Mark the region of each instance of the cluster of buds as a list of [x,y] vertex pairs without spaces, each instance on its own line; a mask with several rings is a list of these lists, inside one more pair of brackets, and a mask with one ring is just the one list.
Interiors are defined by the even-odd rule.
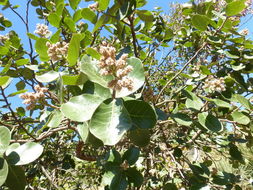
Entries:
[[0,43],[3,43],[7,40],[9,40],[9,34],[5,34],[7,35],[0,35]]
[[228,3],[224,0],[220,0],[218,1],[214,0],[215,4],[215,10],[217,11],[221,11],[227,4]]
[[210,75],[205,81],[203,88],[205,89],[207,88],[212,92],[216,92],[214,91],[221,92],[226,90],[225,86],[225,82],[223,77],[219,78],[214,78],[214,76]]
[[41,37],[47,37],[51,35],[51,31],[49,31],[48,26],[43,24],[37,24],[36,27],[36,31],[35,29],[34,33],[39,35]]
[[99,6],[98,2],[95,2],[95,3],[88,5],[88,8],[95,12],[96,11],[98,10],[98,6]]
[[251,12],[252,14],[252,7],[251,9],[252,1],[253,0],[246,0],[245,3],[246,8],[240,13],[244,16],[245,16],[249,13]]
[[249,30],[248,29],[244,29],[238,32],[240,33],[238,34],[246,36],[249,34]]
[[47,42],[46,45],[48,47],[48,51],[47,52],[53,62],[55,62],[61,59],[65,56],[67,55],[68,49],[69,44],[65,42],[58,42],[54,44],[52,44],[49,42]]
[[38,102],[39,100],[43,100],[45,97],[45,93],[48,92],[48,88],[42,87],[41,87],[38,85],[37,84],[34,88],[36,92],[28,92],[20,95],[19,97],[24,100],[22,103],[28,105],[26,108],[28,110],[32,110],[35,106],[37,101]]
[[144,101],[149,102],[149,101],[153,102],[156,98],[156,95],[154,95],[154,92],[151,87],[147,87],[143,92],[142,94],[143,96]]
[[103,76],[113,75],[115,78],[111,81],[108,83],[108,87],[113,89],[119,91],[123,88],[127,88],[128,90],[132,90],[133,88],[133,80],[126,76],[133,70],[133,67],[127,64],[126,60],[128,56],[128,54],[123,54],[118,61],[117,59],[116,61],[116,49],[108,44],[104,41],[99,49],[100,54],[102,54],[102,56],[100,60],[98,65],[100,69],[100,74]]

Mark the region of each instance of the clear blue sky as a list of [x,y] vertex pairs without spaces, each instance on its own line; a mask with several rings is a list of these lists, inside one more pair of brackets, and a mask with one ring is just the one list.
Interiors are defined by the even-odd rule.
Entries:
[[[10,30],[15,30],[18,34],[21,39],[22,39],[22,43],[24,44],[25,49],[29,50],[27,34],[26,36],[26,30],[24,25],[21,21],[11,10],[7,9],[7,10],[2,11],[5,17],[11,21],[12,21],[13,26],[9,29],[5,31],[1,31],[0,34],[5,34]],[[189,2],[186,0],[173,1],[171,0],[148,0],[147,6],[146,4],[144,8],[144,9],[151,10],[155,8],[153,7],[161,7],[164,11],[165,13],[169,13],[170,4],[175,3],[182,3]],[[35,10],[34,6],[30,6],[29,15],[29,19],[30,33],[33,33],[35,29],[37,23],[43,23],[44,21],[38,19]],[[21,15],[21,16],[25,17],[26,5],[27,1],[25,0],[10,0],[10,2],[14,5],[20,5],[20,6],[17,10]],[[245,24],[240,29],[247,28],[250,30],[249,38],[253,38],[253,19],[249,19],[251,20]],[[15,105],[11,105],[14,107],[20,106],[21,100],[16,97],[14,97],[11,102]],[[81,4],[80,3],[80,8],[87,7],[87,5],[93,2],[84,2],[84,0],[83,0]],[[14,84],[12,86],[7,89],[9,93],[13,92],[15,87]],[[245,21],[247,21],[250,17],[250,16],[246,16]],[[50,31],[54,31],[54,27],[50,27]]]

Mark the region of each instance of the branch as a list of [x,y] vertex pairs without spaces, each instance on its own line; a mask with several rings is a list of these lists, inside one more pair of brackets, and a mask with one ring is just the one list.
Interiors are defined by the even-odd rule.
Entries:
[[47,131],[41,134],[38,138],[32,139],[16,140],[11,140],[12,143],[17,142],[21,143],[33,141],[34,142],[39,142],[45,139],[46,138],[51,136],[57,132],[62,131],[69,129],[76,131],[76,128],[67,126],[63,126],[65,127],[60,127],[52,130],[49,132]]
[[[159,99],[164,91],[174,79],[178,77],[187,67],[198,55],[208,44],[209,43],[205,42],[204,43],[195,53],[188,61],[178,73],[176,73],[174,77],[170,79],[162,89],[158,95],[155,102],[157,103]],[[213,35],[215,36],[223,27],[226,21],[227,21],[227,17],[223,22],[221,26],[217,29]]]
[[134,29],[134,16],[129,16],[128,18],[130,23],[130,27],[132,35],[133,40],[134,52],[135,56],[138,57],[139,55],[138,56],[137,42],[136,35]]
[[28,132],[28,131],[22,124],[18,119],[15,114],[15,113],[11,107],[9,102],[8,101],[7,97],[6,96],[3,88],[1,87],[0,87],[2,94],[3,97],[6,104],[6,105],[10,111],[12,115],[12,116],[17,124],[18,124],[19,128],[23,129],[27,135],[31,137],[32,139],[36,140],[36,138]]

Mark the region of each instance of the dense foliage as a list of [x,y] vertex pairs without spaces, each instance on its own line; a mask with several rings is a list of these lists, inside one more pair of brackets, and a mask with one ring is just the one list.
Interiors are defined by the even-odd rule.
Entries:
[[[253,107],[252,103],[253,85],[253,41],[247,37],[248,30],[238,31],[242,18],[251,12],[251,2],[246,0],[202,1],[179,4],[174,4],[169,15],[164,14],[161,8],[145,11],[146,0],[101,0],[91,1],[89,7],[84,7],[82,0],[28,0],[24,18],[19,12],[18,1],[0,0],[3,13],[0,17],[0,31],[12,27],[11,19],[19,19],[23,23],[29,38],[27,42],[19,37],[19,31],[12,30],[4,35],[0,35],[0,58],[1,62],[0,83],[0,189],[20,190],[27,189],[106,189],[110,190],[139,189],[162,189],[166,190],[187,189],[252,189],[253,173],[253,124],[252,119]],[[36,8],[36,12],[41,22],[37,24],[35,32],[31,31],[29,12],[32,6]],[[6,18],[4,14],[5,10],[11,10],[14,18]],[[30,49],[25,49],[23,43],[28,43]]]

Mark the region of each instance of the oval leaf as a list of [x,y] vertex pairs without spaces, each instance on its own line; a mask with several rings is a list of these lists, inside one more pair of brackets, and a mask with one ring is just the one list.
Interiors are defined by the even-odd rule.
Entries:
[[237,0],[233,1],[227,4],[226,9],[225,7],[225,11],[227,15],[227,16],[231,16],[236,15],[243,11],[246,7],[245,2],[245,0]]
[[69,66],[74,66],[76,63],[79,56],[80,46],[80,42],[82,37],[81,34],[73,34],[73,35],[70,41],[68,50],[67,61],[69,62]]
[[11,139],[11,135],[9,129],[5,128],[7,127],[1,126],[0,127],[0,156],[2,156],[8,147]]
[[41,75],[36,75],[35,77],[38,81],[43,83],[44,82],[46,83],[51,82],[56,80],[60,75],[58,72],[54,71],[50,71]]
[[246,125],[250,123],[250,118],[248,116],[241,112],[237,111],[236,111],[231,114],[233,115],[231,115],[234,121],[240,124]]
[[6,186],[8,186],[10,190],[24,190],[26,185],[26,179],[24,170],[19,166],[9,166],[9,170],[8,175],[6,181]]
[[210,19],[206,16],[205,15],[195,14],[197,15],[193,15],[192,18],[192,23],[194,27],[202,31],[206,30],[209,23],[210,23]]
[[4,159],[0,157],[0,186],[1,186],[5,183],[8,173],[8,165],[5,159]]
[[88,94],[84,94],[82,95],[81,95],[73,97],[66,103],[61,106],[61,110],[64,115],[68,118],[74,121],[78,121],[81,122],[85,121],[90,120],[97,107],[105,100],[99,96]]
[[132,124],[130,116],[129,116],[127,111],[123,105],[123,103],[121,99],[116,99],[118,100],[113,100],[109,103],[104,103],[100,105],[92,117],[89,125],[90,129],[90,132],[95,136],[101,140],[102,140],[105,145],[115,145],[121,138],[127,130],[131,128]]
[[34,161],[35,160],[42,154],[43,150],[43,146],[40,145],[40,144],[33,142],[28,142],[24,144],[15,149],[7,155],[8,162],[12,165],[23,165],[28,164]]
[[82,141],[85,142],[86,142],[87,139],[89,134],[89,128],[87,127],[89,127],[87,122],[82,123],[84,124],[79,124],[77,127],[78,132],[81,137]]
[[152,128],[155,126],[157,120],[157,116],[155,111],[147,102],[136,100],[130,100],[123,103],[128,112],[132,120],[134,126],[145,129]]
[[208,112],[202,112],[204,113],[199,113],[198,116],[199,123],[204,127],[214,132],[220,132],[223,128],[222,124],[220,122],[216,117],[212,115],[207,113]]

